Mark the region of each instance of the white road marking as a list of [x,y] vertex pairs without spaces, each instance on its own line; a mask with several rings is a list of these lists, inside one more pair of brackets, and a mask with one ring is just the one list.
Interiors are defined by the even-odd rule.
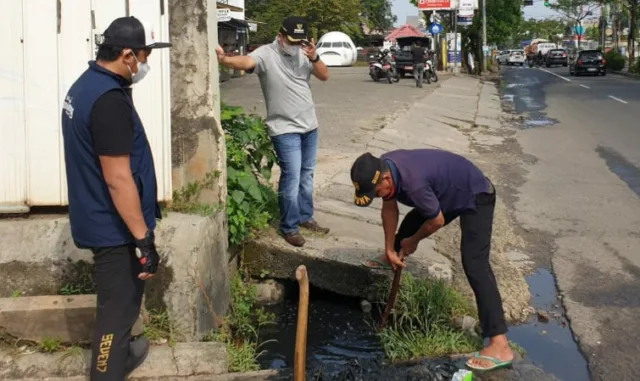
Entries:
[[555,76],[568,82],[571,82],[571,79],[565,77],[550,71],[542,68],[540,68],[538,69],[547,73]]
[[628,102],[616,97],[609,95],[608,97],[614,100],[624,104],[628,104]]
[[587,89],[590,89],[590,87],[582,84],[580,86]]

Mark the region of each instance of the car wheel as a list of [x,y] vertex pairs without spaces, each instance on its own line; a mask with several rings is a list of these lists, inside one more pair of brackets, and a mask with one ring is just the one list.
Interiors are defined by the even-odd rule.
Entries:
[[562,65],[565,67],[567,67],[569,65],[565,63],[565,64]]
[[574,72],[570,69],[569,70],[569,74],[570,76],[574,76]]
[[601,72],[601,76],[606,76],[606,71],[602,71],[604,72]]

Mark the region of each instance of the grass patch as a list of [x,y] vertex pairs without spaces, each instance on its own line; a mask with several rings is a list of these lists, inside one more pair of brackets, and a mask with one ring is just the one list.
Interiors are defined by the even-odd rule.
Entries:
[[45,337],[44,337],[41,342],[38,343],[38,350],[44,353],[53,353],[58,351],[62,349],[62,344],[61,340],[57,338]]
[[144,323],[142,333],[142,335],[151,341],[158,342],[166,341],[171,346],[175,345],[174,329],[174,325],[167,311],[151,310],[147,310],[144,315]]
[[[388,325],[379,334],[386,356],[393,361],[403,361],[425,357],[436,357],[452,354],[474,352],[482,347],[482,342],[480,338],[470,336],[453,326],[453,322],[456,317],[467,315],[474,315],[473,310],[466,298],[443,282],[414,278],[410,273],[405,273],[402,277],[395,307],[390,317]],[[391,284],[390,280],[379,286],[378,291],[378,299],[379,303],[385,303]]]
[[509,345],[513,351],[518,353],[522,357],[524,357],[526,353],[526,350],[518,344],[512,341],[509,341]]
[[230,313],[224,318],[221,326],[204,337],[202,341],[217,341],[225,344],[229,358],[229,372],[245,372],[260,370],[257,360],[262,353],[259,348],[265,343],[258,343],[260,328],[275,321],[275,315],[265,312],[263,308],[255,308],[257,294],[255,285],[244,281],[240,271],[233,278],[231,284],[231,304]]

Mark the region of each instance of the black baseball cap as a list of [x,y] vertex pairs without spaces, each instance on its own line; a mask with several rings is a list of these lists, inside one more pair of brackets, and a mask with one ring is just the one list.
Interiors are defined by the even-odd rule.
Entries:
[[153,27],[151,24],[140,20],[132,16],[128,17],[122,17],[114,20],[104,32],[97,45],[112,46],[135,49],[154,49],[171,47],[172,44],[167,42],[156,42]]
[[356,159],[351,169],[351,179],[355,188],[354,203],[359,206],[364,207],[369,206],[375,197],[375,188],[380,178],[381,172],[383,167],[382,160],[369,153],[365,153]]
[[280,32],[287,36],[288,40],[292,42],[299,42],[308,39],[308,23],[303,18],[299,17],[289,17],[284,19],[280,28]]

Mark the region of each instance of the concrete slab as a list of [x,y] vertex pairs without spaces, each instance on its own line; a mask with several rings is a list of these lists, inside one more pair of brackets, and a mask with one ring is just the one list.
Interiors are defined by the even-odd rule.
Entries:
[[[178,341],[197,340],[214,327],[216,320],[213,315],[222,315],[227,311],[230,295],[228,272],[219,269],[226,269],[228,264],[227,238],[224,226],[225,213],[222,211],[211,217],[171,213],[160,221],[156,230],[157,246],[163,262],[155,278],[146,283],[145,297],[147,309],[167,310],[175,325],[174,334]],[[0,220],[0,280],[0,293],[7,297],[17,291],[22,295],[31,296],[58,294],[63,284],[63,275],[71,273],[80,260],[92,263],[91,251],[76,249],[71,237],[68,217],[48,217],[4,220]]]
[[[12,298],[0,298],[0,331],[11,337],[34,342],[40,342],[46,338],[59,340],[64,343],[84,343],[91,342],[95,323],[96,295],[82,295],[62,296],[54,295],[52,296],[18,297]],[[132,332],[133,336],[142,334],[142,320],[140,317]]]
[[[328,237],[320,237],[312,235],[306,237],[307,243],[303,248],[296,248],[288,244],[274,232],[266,233],[263,236],[245,246],[244,261],[250,273],[254,276],[258,276],[268,269],[270,277],[278,279],[294,279],[295,269],[303,263],[307,267],[310,281],[313,285],[342,295],[373,299],[376,283],[391,277],[392,271],[380,271],[368,269],[362,266],[362,262],[383,253],[383,246],[374,245],[370,242],[348,237],[332,235]],[[407,259],[407,270],[417,277],[450,280],[451,272],[446,262],[438,262],[432,258],[443,258],[425,245],[421,254],[417,253]]]
[[[131,374],[130,379],[145,379],[173,377],[184,377],[194,375],[216,375],[226,373],[228,368],[226,348],[224,344],[209,342],[196,342],[194,343],[177,343],[173,348],[166,345],[160,346],[152,346],[145,362]],[[41,380],[53,377],[63,378],[70,377],[84,378],[88,374],[91,358],[90,350],[71,350],[49,354],[37,352],[28,354],[12,352],[8,350],[0,350],[0,379],[7,380],[34,378]]]

